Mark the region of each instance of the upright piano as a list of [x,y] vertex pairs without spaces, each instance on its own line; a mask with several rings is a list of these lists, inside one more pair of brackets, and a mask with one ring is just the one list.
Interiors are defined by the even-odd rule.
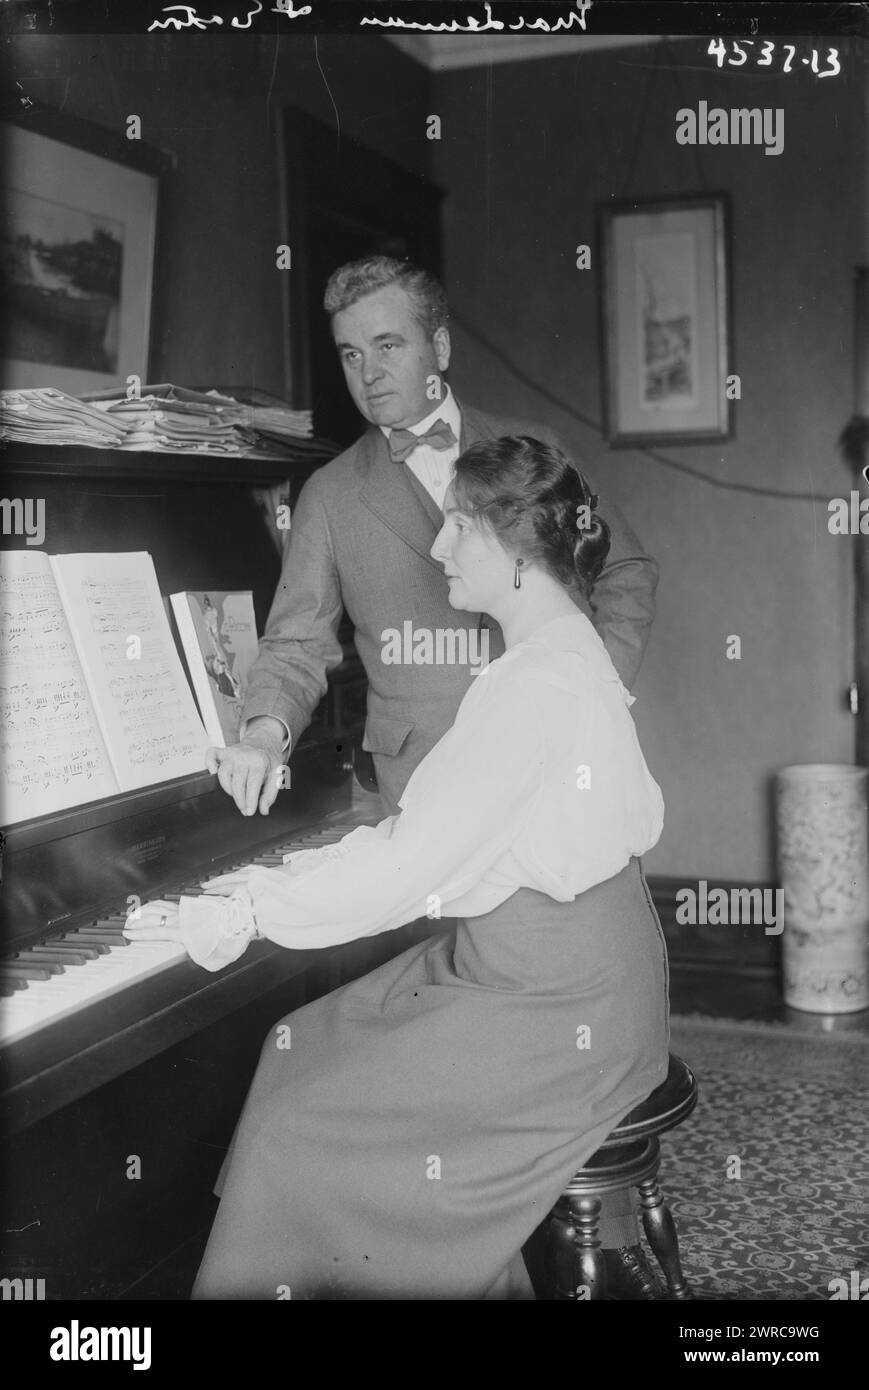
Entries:
[[[121,933],[130,893],[143,901],[185,892],[233,866],[276,863],[291,850],[332,842],[360,823],[377,818],[354,770],[364,718],[365,682],[346,622],[341,634],[345,658],[290,762],[291,778],[267,816],[245,817],[206,771],[7,827],[2,860],[0,996],[0,1122],[3,1134],[3,1229],[0,1280],[33,1279],[48,1299],[184,1298],[215,1207],[211,1190],[262,1046],[271,1026],[284,1014],[404,948],[412,928],[328,951],[288,951],[263,941],[253,943],[241,959],[220,973],[205,972],[170,943],[128,943]],[[163,595],[181,590],[252,589],[258,629],[261,633],[280,571],[281,537],[274,524],[275,506],[295,499],[306,476],[329,456],[310,449],[286,460],[145,453],[14,444],[6,448],[5,486],[8,497],[44,499],[47,552],[149,550]],[[4,547],[26,544],[24,537],[3,536]]]

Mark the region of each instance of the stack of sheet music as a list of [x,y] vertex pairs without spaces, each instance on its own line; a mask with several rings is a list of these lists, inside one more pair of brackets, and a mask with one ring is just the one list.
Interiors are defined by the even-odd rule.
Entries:
[[53,387],[0,391],[0,439],[43,444],[71,444],[95,447],[124,447],[128,431],[127,423]]
[[312,432],[311,411],[294,411],[282,406],[267,406],[254,404],[245,407],[249,415],[251,426],[259,433],[279,439],[294,439],[311,437]]
[[73,397],[53,387],[0,392],[0,438],[42,444],[71,444],[165,453],[199,453],[258,458],[282,458],[293,452],[325,453],[322,442],[313,440],[311,411],[294,411],[281,404],[246,403],[215,390],[201,391],[164,384],[142,386],[138,395],[129,399],[124,387]]
[[[283,442],[288,439],[306,438],[311,432],[311,412],[293,412],[286,408],[268,409],[245,405],[233,397],[211,390],[203,392],[164,383],[142,386],[139,396],[130,399],[123,389],[89,394],[83,398],[111,418],[122,420],[129,428],[123,448],[150,451],[243,455],[249,457],[270,457],[285,454]],[[269,433],[261,432],[254,416],[264,412]]]

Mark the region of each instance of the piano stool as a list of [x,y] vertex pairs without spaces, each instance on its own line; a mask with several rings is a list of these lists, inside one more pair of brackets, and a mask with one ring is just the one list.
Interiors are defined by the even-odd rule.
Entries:
[[575,1174],[544,1223],[543,1285],[553,1299],[579,1301],[578,1290],[584,1286],[591,1301],[606,1298],[606,1268],[597,1233],[602,1194],[633,1188],[639,1189],[644,1234],[666,1277],[669,1298],[680,1300],[692,1298],[681,1268],[675,1223],[656,1179],[661,1161],[658,1135],[681,1124],[697,1105],[698,1087],[692,1071],[681,1059],[670,1053],[667,1079],[621,1121],[587,1163]]

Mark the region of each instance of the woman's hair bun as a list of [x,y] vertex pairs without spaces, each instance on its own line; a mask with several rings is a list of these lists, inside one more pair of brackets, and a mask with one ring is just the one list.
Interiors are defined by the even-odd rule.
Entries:
[[576,574],[585,587],[591,587],[597,579],[604,567],[611,543],[610,529],[607,524],[597,513],[598,499],[596,495],[590,495],[587,505],[590,511],[589,524],[579,528],[573,549],[573,561]]
[[560,449],[527,435],[487,439],[471,446],[457,461],[454,487],[458,504],[471,515],[482,516],[511,555],[539,562],[562,583],[574,589],[578,580],[585,589],[591,587],[604,567],[611,542],[608,524],[596,513],[600,498],[590,490],[587,480]]

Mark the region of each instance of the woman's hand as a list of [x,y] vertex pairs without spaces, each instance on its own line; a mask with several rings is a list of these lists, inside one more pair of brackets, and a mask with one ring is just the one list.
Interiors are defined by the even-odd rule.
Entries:
[[180,925],[179,913],[177,904],[163,900],[155,900],[142,906],[134,916],[130,916],[122,930],[124,935],[132,941],[171,941],[185,944]]
[[227,885],[210,896],[204,893],[185,900],[183,927],[178,904],[162,900],[155,900],[144,905],[135,916],[130,916],[122,931],[132,941],[170,941],[181,944],[195,963],[215,972],[240,957],[251,939],[257,935],[256,926],[249,904],[245,904],[243,895],[234,901],[230,896],[232,890]]

